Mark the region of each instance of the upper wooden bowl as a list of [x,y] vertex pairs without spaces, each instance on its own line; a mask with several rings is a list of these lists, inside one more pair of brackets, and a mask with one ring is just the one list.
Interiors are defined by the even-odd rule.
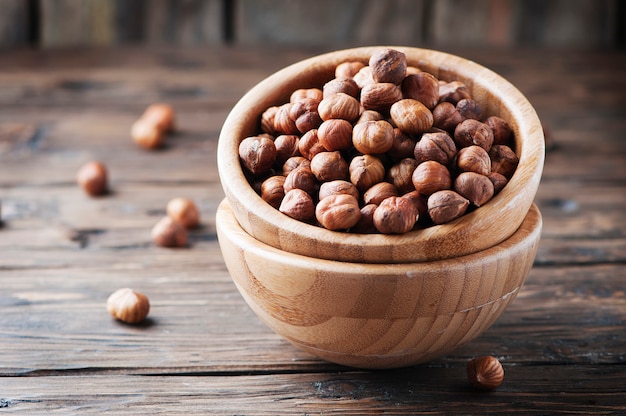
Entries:
[[216,224],[220,245],[226,265],[242,296],[259,317],[274,331],[299,348],[331,362],[362,368],[390,368],[414,365],[446,354],[479,335],[493,323],[516,296],[533,264],[541,233],[541,217],[534,204],[518,229],[511,237],[491,248],[458,258],[427,262],[401,264],[381,264],[351,263],[319,259],[286,252],[260,242],[242,229],[228,203],[224,200],[218,209]]
[[533,108],[525,97],[512,85],[503,78],[485,67],[457,56],[431,50],[402,47],[392,47],[405,53],[408,63],[447,81],[458,80],[466,84],[486,115],[499,115],[510,124],[515,134],[515,148],[520,161],[515,173],[505,188],[490,201],[480,208],[449,223],[399,235],[368,235],[331,231],[295,220],[281,213],[261,199],[246,180],[238,156],[238,145],[245,137],[260,133],[260,115],[269,107],[287,102],[291,93],[298,88],[320,87],[334,77],[334,69],[340,63],[346,61],[361,61],[367,63],[370,56],[379,47],[363,47],[332,52],[308,59],[284,68],[253,87],[234,107],[225,121],[219,138],[217,163],[221,182],[234,214],[242,228],[257,239],[273,247],[310,257],[353,262],[386,263],[416,262],[457,257],[489,248],[507,239],[519,228],[533,202],[542,173],[544,158],[544,138],[541,124]]

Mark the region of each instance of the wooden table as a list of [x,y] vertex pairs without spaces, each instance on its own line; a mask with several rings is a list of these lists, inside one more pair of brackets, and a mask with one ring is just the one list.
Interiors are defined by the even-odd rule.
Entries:
[[[148,50],[4,51],[0,60],[0,196],[3,222],[0,237],[0,413],[102,414],[106,412],[135,414],[452,414],[626,414],[626,245],[626,54],[614,52],[549,50],[450,50],[494,69],[514,83],[534,104],[547,129],[549,146],[543,178],[536,201],[545,219],[537,261],[521,293],[496,324],[474,341],[446,357],[416,367],[389,371],[362,371],[329,364],[299,351],[265,327],[242,300],[224,266],[215,232],[214,213],[223,196],[216,170],[216,142],[222,123],[231,107],[252,85],[282,66],[330,49],[214,48],[195,50]],[[202,227],[192,232],[188,249],[165,249],[151,244],[150,229],[165,212],[166,201],[178,195],[194,198],[202,212]],[[177,110],[179,130],[161,151],[143,151],[130,140],[129,127],[150,102],[169,101]],[[108,294],[127,285],[149,295],[153,307],[148,322],[133,327],[114,321],[104,309]],[[470,389],[466,380],[465,365],[471,357],[487,354],[499,357],[505,368],[505,382],[494,392],[482,393]],[[110,170],[112,194],[99,198],[88,198],[75,183],[75,173],[81,164],[94,158],[103,161]]]

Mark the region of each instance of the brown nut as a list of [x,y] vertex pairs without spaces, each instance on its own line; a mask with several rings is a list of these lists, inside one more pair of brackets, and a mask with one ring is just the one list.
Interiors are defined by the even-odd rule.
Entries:
[[459,149],[465,147],[472,145],[477,145],[488,151],[489,151],[493,143],[494,138],[492,130],[485,124],[477,120],[471,119],[467,119],[458,124],[454,131],[454,139],[455,143]]
[[440,83],[439,90],[439,102],[447,101],[455,105],[462,99],[467,98],[471,98],[471,95],[467,87],[462,81],[457,81],[447,82]]
[[357,201],[359,198],[359,192],[355,185],[345,180],[332,180],[334,181],[325,182],[320,185],[319,192],[318,196],[319,200],[331,195],[346,194],[353,196]]
[[428,214],[434,224],[443,224],[451,221],[465,214],[469,205],[469,200],[457,193],[451,190],[443,190],[434,193],[429,197],[427,202],[428,210]]
[[357,124],[362,122],[383,120],[385,118],[380,113],[374,110],[364,110],[354,124]]
[[353,77],[354,80],[357,84],[360,89],[362,89],[367,85],[375,83],[372,77],[372,70],[370,66],[366,65],[361,68]]
[[417,141],[413,136],[408,134],[404,132],[400,129],[396,127],[393,131],[393,144],[391,148],[387,151],[387,155],[394,161],[398,161],[407,158],[413,157],[414,153],[414,149]]
[[295,135],[281,135],[275,138],[274,143],[276,150],[275,164],[278,166],[282,166],[289,158],[299,155],[299,136]]
[[277,106],[271,106],[264,111],[261,116],[261,129],[263,132],[271,135],[275,135],[277,133],[274,124],[274,120],[279,107]]
[[474,100],[470,98],[465,98],[458,101],[456,105],[456,108],[463,118],[464,119],[480,119],[481,115],[481,109],[478,103]]
[[76,178],[77,182],[86,193],[91,196],[98,196],[105,195],[108,191],[108,175],[106,167],[103,163],[96,161],[90,161],[79,168]]
[[313,111],[317,111],[320,100],[313,98],[302,98],[292,103],[289,107],[289,116],[292,120],[296,120],[304,113]]
[[310,160],[302,156],[294,156],[285,161],[282,167],[282,174],[286,177],[293,170],[301,166],[308,167],[310,168]]
[[135,291],[129,288],[123,288],[117,290],[110,295],[107,300],[106,306],[108,313],[116,319],[126,323],[133,324],[141,322],[148,316],[150,308],[150,303],[148,297],[141,293]]
[[474,172],[463,172],[457,176],[454,182],[453,189],[462,196],[468,199],[472,205],[479,207],[483,205],[493,197],[494,193],[494,188],[493,184],[488,177]]
[[519,159],[513,150],[509,146],[503,145],[495,145],[490,149],[489,154],[491,159],[492,171],[502,174],[504,176],[508,179],[510,179],[515,171],[519,162]]
[[429,133],[424,133],[419,141],[415,144],[413,155],[416,160],[421,163],[430,160],[436,161],[443,165],[447,165],[453,160],[457,153],[456,145],[448,133],[444,132],[433,132]]
[[253,136],[243,139],[239,146],[239,157],[244,167],[254,175],[260,175],[269,171],[272,167],[276,159],[276,148],[273,140],[266,136]]
[[427,203],[428,197],[419,193],[419,192],[415,190],[404,194],[402,197],[412,202],[416,207],[418,211],[418,215],[420,218],[428,213],[428,207]]
[[141,118],[136,120],[131,127],[131,138],[137,145],[145,149],[151,150],[152,149],[156,149],[162,146],[164,139],[164,130],[159,129],[158,125],[147,119]]
[[187,245],[187,238],[188,234],[187,230],[183,224],[167,216],[165,216],[156,223],[152,229],[151,234],[152,239],[155,245],[162,247],[173,248],[183,247]]
[[492,130],[494,137],[493,145],[510,145],[513,137],[513,131],[509,124],[503,119],[497,116],[490,116],[484,120],[484,123],[488,125]]
[[302,221],[307,221],[313,218],[315,213],[315,205],[311,196],[303,190],[298,188],[294,188],[286,193],[279,207],[279,211],[287,215],[292,218]]
[[336,180],[346,180],[349,176],[348,164],[339,151],[330,151],[328,152],[322,152],[315,155],[311,161],[310,167],[317,180],[321,182],[324,182]]
[[310,130],[319,128],[322,122],[322,120],[317,111],[308,111],[301,114],[295,121],[296,127],[300,132],[304,134]]
[[353,128],[352,139],[352,144],[357,151],[364,154],[381,154],[390,150],[393,145],[394,134],[392,125],[388,122],[383,120],[377,121],[370,121],[356,124]]
[[379,182],[364,192],[363,196],[364,204],[373,204],[378,205],[384,200],[392,196],[399,196],[399,192],[397,188],[392,184],[388,182]]
[[291,103],[286,103],[278,107],[274,116],[273,121],[273,128],[276,134],[300,134],[295,122],[295,120],[290,117],[291,108],[295,104]]
[[443,165],[435,161],[426,161],[417,166],[412,175],[412,181],[415,188],[420,194],[428,196],[437,191],[448,189],[451,187],[451,178],[449,170]]
[[311,167],[304,166],[300,166],[289,173],[286,177],[284,185],[285,194],[294,189],[300,189],[311,195],[315,195],[319,189],[319,185],[317,179],[313,173]]
[[488,152],[479,146],[474,145],[465,147],[460,150],[457,155],[456,164],[459,171],[464,172],[475,172],[486,176],[490,174],[491,170],[491,160]]
[[418,165],[418,161],[412,158],[405,158],[390,167],[386,175],[388,181],[395,186],[400,193],[402,194],[413,191],[415,189],[412,181],[412,176],[415,169]]
[[380,158],[370,155],[361,155],[359,156],[355,156],[350,162],[349,166],[350,182],[354,184],[359,191],[363,192],[384,179],[385,173],[385,168]]
[[174,130],[175,126],[175,113],[173,108],[171,105],[164,103],[155,103],[148,106],[140,118],[154,125],[162,132],[170,132]]
[[492,356],[482,356],[470,360],[467,364],[467,375],[469,383],[474,387],[481,390],[492,390],[500,386],[504,378],[504,370],[499,360]]
[[494,195],[498,193],[505,187],[508,182],[507,178],[503,175],[497,172],[491,172],[488,176],[494,186]]
[[263,181],[261,185],[261,198],[273,207],[278,209],[284,197],[285,193],[284,188],[285,176],[277,175],[268,178]]
[[352,146],[353,127],[349,121],[342,119],[330,119],[322,122],[317,131],[317,137],[320,143],[326,151],[345,150],[350,149]]
[[294,103],[301,100],[311,98],[320,101],[323,97],[323,93],[321,89],[317,88],[303,88],[297,89],[290,95],[290,103]]
[[410,98],[419,101],[430,110],[431,110],[437,105],[439,97],[439,84],[437,78],[431,74],[426,72],[420,72],[415,74],[407,75],[402,82],[401,87],[403,95],[403,98]]
[[432,112],[433,114],[433,126],[442,129],[451,133],[453,133],[457,125],[463,121],[463,118],[456,108],[454,104],[447,102],[441,102],[435,106]]
[[354,80],[350,77],[345,77],[343,78],[336,78],[326,83],[323,87],[323,94],[325,98],[337,93],[344,93],[351,96],[355,98],[359,96],[360,90],[358,86]]
[[337,119],[342,119],[351,122],[355,121],[359,116],[361,107],[359,100],[358,100],[352,96],[342,92],[338,92],[327,97],[320,101],[317,110],[322,120]]
[[387,83],[400,84],[406,75],[407,63],[405,54],[397,50],[386,48],[382,48],[377,50],[370,56],[369,65],[372,69],[372,76],[375,82],[382,83]]
[[429,109],[419,101],[412,99],[403,99],[394,103],[390,108],[390,115],[395,125],[403,131],[410,134],[417,134],[425,132],[433,126],[433,115]]
[[381,202],[374,212],[373,221],[376,228],[379,232],[387,234],[400,234],[405,233],[411,230],[417,221],[418,217],[418,210],[414,203],[405,198],[395,196],[391,196]]
[[191,199],[179,197],[170,200],[167,204],[166,208],[166,212],[169,217],[179,222],[188,229],[197,227],[200,222],[200,213],[195,203]]
[[388,112],[390,107],[396,102],[402,99],[402,91],[398,85],[391,83],[371,83],[362,87],[361,91],[360,100],[361,104],[365,110],[373,110],[384,113]]
[[325,228],[331,230],[339,230],[351,228],[357,224],[361,215],[358,202],[353,196],[346,194],[331,195],[320,200],[315,209],[315,216],[319,223]]
[[373,218],[374,213],[378,205],[373,204],[369,204],[362,207],[360,211],[361,215],[359,220],[355,226],[351,228],[351,231],[355,233],[370,234],[378,233],[378,231],[374,225]]
[[328,150],[321,144],[318,134],[319,130],[317,129],[313,129],[308,131],[300,137],[298,144],[299,153],[304,157],[310,160],[318,153]]
[[365,65],[364,63],[357,61],[346,61],[348,62],[343,62],[337,65],[335,69],[335,78],[341,79],[342,78],[353,78]]

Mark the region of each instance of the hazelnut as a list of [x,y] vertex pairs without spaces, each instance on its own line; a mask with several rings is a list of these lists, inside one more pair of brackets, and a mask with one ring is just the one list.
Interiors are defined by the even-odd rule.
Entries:
[[488,177],[474,172],[463,172],[455,178],[453,189],[462,196],[468,199],[474,206],[479,207],[483,205],[493,197],[494,193],[494,188],[493,184]]
[[377,50],[370,56],[369,65],[372,70],[372,77],[376,83],[385,83],[400,84],[406,75],[407,63],[405,54],[393,49],[386,48]]
[[491,171],[491,162],[489,154],[480,146],[473,145],[461,149],[458,153],[456,161],[457,168],[462,172],[475,172],[487,176]]
[[321,200],[328,196],[332,195],[343,194],[347,194],[352,196],[358,200],[359,198],[359,192],[355,185],[345,180],[332,180],[334,181],[325,182],[320,185],[318,197]]
[[481,109],[478,103],[474,100],[470,98],[465,98],[458,101],[456,105],[456,108],[463,118],[464,119],[480,119],[481,113]]
[[299,136],[295,135],[281,135],[275,138],[274,143],[276,150],[275,165],[281,166],[291,157],[299,155],[299,150],[298,146],[299,142]]
[[361,155],[353,158],[349,165],[350,182],[356,186],[358,190],[363,192],[375,184],[380,182],[384,179],[385,173],[385,168],[381,160],[377,157],[370,155]]
[[335,78],[341,79],[344,78],[353,78],[365,65],[364,63],[357,61],[346,61],[348,62],[343,62],[337,65],[335,69]]
[[418,217],[426,216],[428,212],[428,207],[427,203],[428,197],[421,194],[418,191],[414,190],[405,194],[401,197],[412,202],[416,207],[418,211]]
[[506,177],[508,179],[510,179],[515,171],[519,162],[519,159],[513,150],[509,146],[503,145],[494,145],[489,151],[489,156],[491,160],[492,171],[499,173]]
[[374,110],[364,110],[354,124],[356,124],[368,121],[375,121],[382,120],[385,118],[380,113]]
[[315,210],[315,216],[319,223],[324,227],[330,230],[339,230],[351,228],[358,223],[361,214],[358,202],[353,196],[346,194],[338,194],[336,195],[331,195],[319,201]]
[[413,157],[414,153],[414,149],[417,141],[414,137],[404,132],[397,127],[393,129],[393,144],[391,148],[387,151],[387,154],[392,160],[397,161],[401,160],[401,159]]
[[304,157],[300,156],[294,156],[285,161],[282,167],[282,174],[286,177],[293,170],[301,166],[310,167],[310,160]]
[[505,145],[510,144],[513,134],[513,130],[505,120],[497,116],[490,116],[485,119],[484,122],[486,124],[490,127],[493,133],[494,137],[493,145]]
[[360,219],[354,227],[350,230],[355,233],[370,234],[378,233],[378,231],[374,225],[373,216],[375,211],[378,206],[374,204],[369,204],[362,207],[360,211],[361,213]]
[[319,139],[318,133],[318,129],[312,129],[307,132],[301,136],[298,145],[299,153],[304,157],[310,160],[318,153],[329,150],[322,145]]
[[166,207],[167,216],[179,222],[188,229],[197,227],[200,222],[200,216],[199,211],[195,203],[191,200],[186,198],[178,197],[169,201]]
[[441,102],[435,106],[432,112],[433,116],[433,126],[444,130],[453,133],[457,125],[463,121],[463,118],[459,112],[456,108],[454,104],[447,102]]
[[469,205],[469,200],[451,190],[444,190],[433,193],[428,199],[427,202],[428,215],[435,224],[443,224],[451,221],[463,215],[466,211]]
[[455,105],[461,100],[467,98],[471,98],[471,95],[467,87],[463,82],[459,81],[454,81],[450,82],[444,82],[440,84],[439,89],[439,102],[447,101]]
[[266,133],[273,135],[277,133],[274,127],[274,119],[279,107],[277,106],[271,106],[264,111],[261,116],[261,130]]
[[285,176],[277,175],[276,176],[272,176],[264,180],[261,185],[261,198],[273,207],[278,209],[284,197],[285,193],[284,188]]
[[151,235],[154,243],[158,246],[172,248],[183,247],[187,245],[187,240],[188,232],[184,225],[168,216],[165,216],[156,223],[152,229]]
[[312,198],[308,193],[301,189],[296,188],[286,192],[286,193],[279,207],[279,211],[287,215],[292,218],[302,221],[307,221],[313,218],[315,211],[315,206]]
[[319,101],[323,98],[323,94],[321,89],[317,88],[302,88],[294,91],[290,96],[289,102],[294,103],[301,100],[311,98]]
[[413,155],[418,162],[424,162],[428,160],[432,160],[438,162],[443,165],[447,165],[453,160],[456,155],[457,151],[455,143],[448,133],[444,132],[433,132],[429,133],[424,133],[419,141],[415,144]]
[[403,99],[394,103],[390,109],[390,115],[395,125],[403,131],[412,134],[417,134],[422,133],[431,128],[433,124],[433,116],[430,110],[419,101],[412,99]]
[[391,196],[381,202],[374,212],[373,221],[376,228],[379,232],[387,234],[398,234],[405,233],[411,230],[417,221],[418,217],[418,210],[414,203],[407,199],[395,196]]
[[492,390],[501,385],[504,377],[504,370],[499,360],[492,356],[482,356],[470,360],[467,364],[467,374],[469,383],[475,388],[483,390]]
[[108,297],[106,305],[108,313],[115,318],[126,323],[133,324],[141,322],[148,316],[150,308],[149,300],[147,296],[141,293],[135,291],[129,288],[123,288],[115,291]]
[[85,164],[78,170],[76,178],[77,182],[86,193],[91,196],[98,196],[106,194],[108,191],[108,176],[106,167],[103,163],[96,161],[90,161]]
[[362,90],[366,86],[375,82],[372,77],[372,68],[367,65],[361,68],[353,77],[354,81],[357,83],[358,87]]
[[325,98],[337,93],[344,93],[355,98],[359,96],[360,90],[358,86],[355,81],[351,78],[345,77],[347,78],[336,78],[326,83],[323,87],[323,94]]
[[431,74],[426,72],[420,72],[415,74],[407,75],[402,82],[401,87],[404,98],[410,98],[419,101],[430,110],[431,110],[437,105],[439,97],[439,84],[437,78]]
[[405,158],[391,166],[387,172],[387,180],[395,186],[399,192],[403,194],[415,190],[414,186],[412,182],[412,175],[415,169],[418,165],[418,162],[412,158]]
[[137,145],[145,149],[155,149],[162,146],[164,139],[164,132],[159,129],[157,125],[148,119],[141,118],[136,120],[131,127],[131,137]]
[[290,117],[291,108],[294,104],[291,102],[282,105],[278,107],[274,116],[273,121],[273,130],[278,134],[299,134],[300,132],[297,127],[294,120]]
[[391,83],[373,83],[363,86],[361,90],[360,100],[361,104],[365,110],[374,110],[380,112],[387,113],[392,105],[396,102],[402,99],[402,91],[398,85]]
[[494,186],[494,194],[496,194],[500,192],[508,182],[507,178],[503,175],[497,172],[491,172],[488,176]]
[[339,151],[334,151],[330,152],[322,152],[315,155],[311,161],[310,167],[317,180],[321,182],[325,182],[329,181],[347,179],[349,176],[348,164],[347,163]]
[[322,122],[322,120],[317,111],[307,111],[298,116],[298,117],[295,121],[296,127],[300,133],[305,133],[310,130],[319,128],[319,127]]
[[415,188],[421,195],[430,195],[438,190],[450,189],[451,185],[451,178],[449,170],[443,165],[435,161],[426,161],[417,166],[412,175],[412,181]]
[[295,120],[303,114],[307,112],[313,111],[317,111],[320,100],[313,98],[302,98],[292,103],[289,107],[289,117],[293,120]]
[[169,104],[161,103],[156,103],[148,106],[140,118],[154,125],[162,132],[170,132],[174,130],[175,126],[175,113],[173,108]]
[[392,184],[388,182],[379,182],[367,190],[363,195],[364,205],[373,204],[378,205],[384,200],[392,196],[398,196],[399,194],[398,189]]
[[325,150],[331,151],[340,150],[346,150],[352,148],[352,141],[353,129],[352,125],[349,121],[342,119],[330,119],[322,122],[317,131],[317,135],[319,142]]
[[360,113],[360,102],[352,96],[342,92],[338,92],[327,97],[320,101],[317,110],[322,120],[337,119],[342,119],[351,122],[357,119]]
[[454,131],[454,141],[458,148],[466,147],[472,145],[477,145],[488,151],[489,151],[493,143],[493,132],[487,125],[477,120],[471,119],[467,119],[458,124]]
[[260,175],[269,171],[276,160],[276,148],[273,140],[265,136],[253,136],[243,139],[239,146],[239,156],[242,163],[246,169],[255,175]]
[[311,195],[317,193],[319,186],[317,179],[312,171],[311,167],[304,166],[300,166],[289,173],[286,177],[284,185],[285,194],[294,189],[300,189]]
[[393,127],[389,122],[382,120],[377,121],[369,121],[356,124],[353,129],[352,139],[352,143],[356,150],[364,154],[381,154],[387,152],[393,145],[393,137],[394,139]]

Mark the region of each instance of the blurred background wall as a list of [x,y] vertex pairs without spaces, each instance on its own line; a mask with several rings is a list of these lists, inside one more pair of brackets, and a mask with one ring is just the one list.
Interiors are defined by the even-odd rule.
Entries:
[[81,46],[112,46],[130,44],[206,45],[226,42],[237,44],[346,45],[387,44],[438,47],[457,46],[516,46],[614,48],[623,49],[626,45],[626,0],[316,0],[312,1],[298,0],[0,0],[0,48],[24,47],[51,48]]

